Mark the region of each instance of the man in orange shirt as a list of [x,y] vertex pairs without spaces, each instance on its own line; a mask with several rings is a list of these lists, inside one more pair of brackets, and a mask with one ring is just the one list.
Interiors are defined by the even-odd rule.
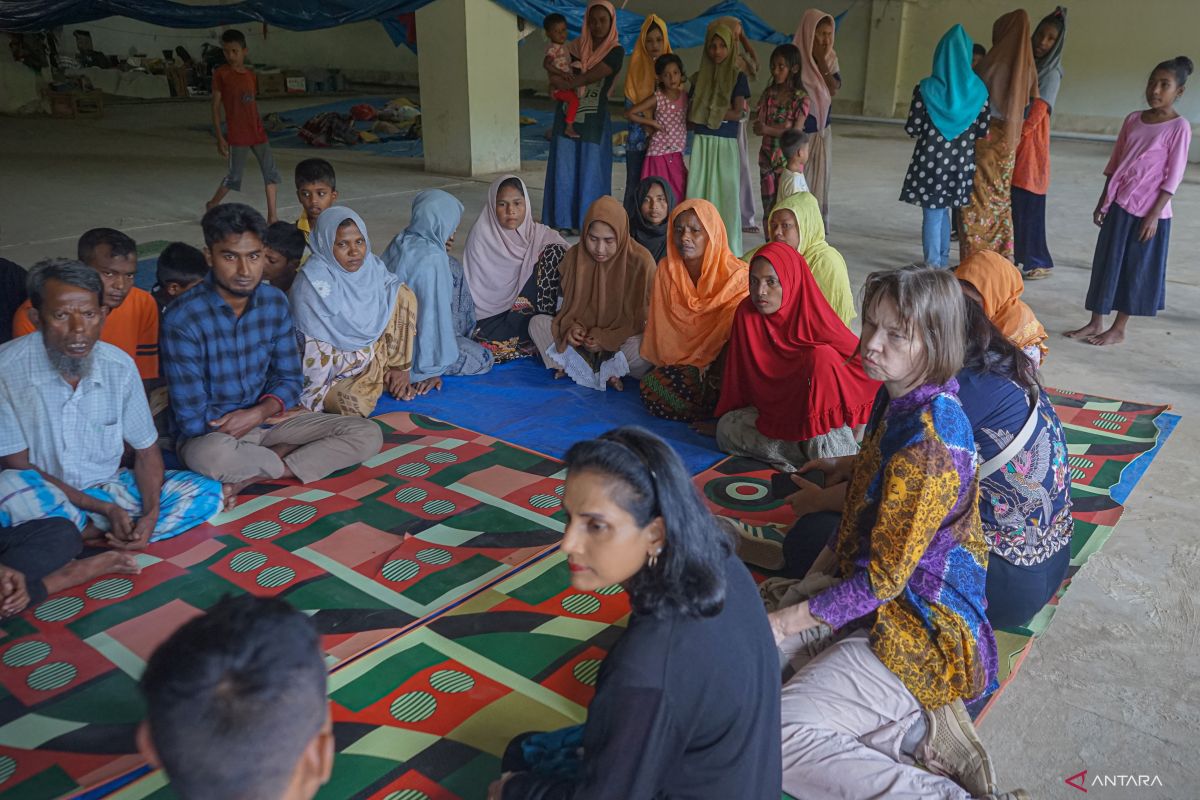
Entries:
[[[80,239],[77,246],[77,258],[98,272],[104,287],[103,304],[109,310],[101,334],[101,340],[120,348],[133,358],[143,381],[156,381],[159,376],[158,346],[159,342],[159,317],[157,304],[151,294],[134,286],[137,263],[136,244],[132,239],[119,231],[107,227],[88,230]],[[17,310],[13,318],[13,338],[33,333],[35,329],[30,313],[31,305],[27,300]]]

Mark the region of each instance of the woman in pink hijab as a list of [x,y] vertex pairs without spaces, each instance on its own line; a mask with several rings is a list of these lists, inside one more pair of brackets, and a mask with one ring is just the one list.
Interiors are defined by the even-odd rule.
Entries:
[[529,322],[534,314],[555,314],[561,294],[559,265],[567,251],[567,243],[556,231],[535,221],[526,185],[518,176],[504,174],[490,185],[488,202],[469,232],[463,258],[464,277],[473,300],[478,321],[471,337],[492,352],[496,363],[536,353],[529,338]]
[[810,113],[803,129],[812,135],[809,159],[805,166],[804,174],[811,191],[817,198],[826,228],[828,232],[828,200],[831,171],[831,140],[830,119],[831,103],[841,86],[838,60],[834,49],[835,23],[833,16],[818,9],[807,9],[802,17],[792,43],[801,51],[801,81],[810,99]]

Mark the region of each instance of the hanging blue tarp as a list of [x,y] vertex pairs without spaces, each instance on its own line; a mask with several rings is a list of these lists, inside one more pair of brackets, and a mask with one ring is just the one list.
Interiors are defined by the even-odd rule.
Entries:
[[[227,5],[187,5],[169,0],[0,0],[0,30],[12,32],[44,31],[59,26],[80,24],[111,16],[120,16],[170,28],[199,28],[252,23],[265,23],[288,30],[314,30],[374,19],[384,21],[386,26],[400,15],[411,13],[433,0],[247,0]],[[702,45],[706,25],[717,16],[737,16],[750,39],[776,44],[790,41],[790,37],[775,31],[744,4],[735,0],[726,0],[693,19],[667,24],[673,48],[682,48]],[[578,35],[583,19],[584,4],[554,0],[495,0],[498,4],[537,26],[550,13],[563,13],[574,36]],[[617,22],[621,43],[628,51],[633,45],[645,17],[620,9]],[[399,33],[410,40],[412,32],[400,26]],[[389,29],[395,39],[398,32],[394,27]]]
[[[724,16],[733,16],[741,20],[747,36],[752,40],[780,44],[791,41],[791,36],[777,32],[742,2],[735,0],[724,0],[693,19],[677,22],[667,22],[669,38],[673,49],[702,46],[707,26],[713,19]],[[564,2],[560,0],[495,0],[498,4],[539,27],[549,13],[559,13],[565,17],[571,37],[577,37],[581,32],[585,6],[581,3]],[[644,15],[618,9],[617,14],[618,33],[622,47],[628,52],[633,48],[645,19]]]

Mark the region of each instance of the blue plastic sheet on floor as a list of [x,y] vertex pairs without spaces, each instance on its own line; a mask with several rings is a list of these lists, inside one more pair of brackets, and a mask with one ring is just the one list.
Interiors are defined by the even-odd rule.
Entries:
[[1165,443],[1181,419],[1180,415],[1164,412],[1156,417],[1154,421],[1155,426],[1160,430],[1160,435],[1154,447],[1136,458],[1122,472],[1120,481],[1110,491],[1110,495],[1116,502],[1125,505],[1129,496]]
[[[403,134],[384,138],[378,143],[362,143],[352,146],[336,145],[331,148],[312,147],[300,138],[297,127],[269,133],[270,144],[274,148],[303,150],[318,158],[324,150],[351,150],[384,157],[423,158],[423,148],[421,139],[405,139]],[[520,126],[521,160],[526,161],[544,161],[548,159],[549,143],[544,134],[553,124],[554,112],[550,110],[521,108],[519,112],[521,116],[535,120],[533,124]],[[395,98],[386,96],[366,96],[350,98],[278,112],[279,117],[288,123],[298,126],[320,113],[333,112],[348,114],[353,106],[364,103],[380,108]],[[628,129],[628,125],[614,108],[613,133]],[[369,131],[373,123],[360,121],[355,126],[361,131]],[[211,132],[211,125],[195,125],[193,130]]]
[[692,474],[704,471],[725,456],[716,450],[715,439],[693,432],[687,424],[656,419],[644,411],[636,382],[627,378],[625,392],[591,390],[574,384],[568,377],[556,380],[538,359],[526,358],[503,364],[483,376],[445,378],[443,389],[405,404],[385,394],[375,409],[375,415],[395,411],[408,411],[434,417],[560,459],[575,441],[591,438],[619,426],[633,424],[646,428],[670,442]]

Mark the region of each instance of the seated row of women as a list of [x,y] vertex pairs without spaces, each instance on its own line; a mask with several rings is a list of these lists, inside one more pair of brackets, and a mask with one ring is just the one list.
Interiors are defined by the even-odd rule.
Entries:
[[[463,212],[461,202],[441,190],[424,191],[415,198],[409,227],[376,258],[362,219],[349,208],[335,207],[315,226],[310,243],[312,254],[290,294],[302,345],[305,382],[302,406],[367,416],[385,389],[404,400],[441,388],[443,375],[480,375],[496,363],[540,353],[546,365],[588,387],[622,389],[624,375],[637,379],[652,371],[642,390],[650,411],[663,417],[690,420],[712,417],[722,372],[711,368],[729,342],[734,312],[748,291],[748,264],[728,250],[723,222],[708,201],[690,200],[676,207],[670,187],[659,177],[641,182],[626,209],[605,195],[590,207],[580,242],[572,247],[554,230],[534,221],[527,190],[520,178],[505,175],[490,186],[488,204],[470,230],[461,264],[449,252]],[[815,279],[820,291],[843,323],[855,317],[845,261],[827,242],[815,198],[804,192],[779,205],[769,221],[775,240],[786,243]]]
[[[983,577],[995,555],[981,520],[980,456],[957,376],[982,369],[972,359],[968,336],[994,331],[982,316],[975,318],[956,278],[944,270],[908,268],[871,275],[864,291],[862,336],[854,352],[867,378],[882,387],[868,411],[861,454],[829,464],[828,482],[843,484],[840,523],[825,558],[779,596],[767,581],[759,590],[735,556],[735,544],[706,509],[681,462],[666,444],[644,430],[625,428],[574,446],[568,454],[564,507],[569,517],[562,544],[576,590],[595,591],[619,583],[630,595],[633,615],[603,664],[583,727],[520,736],[509,747],[488,798],[514,800],[601,796],[727,798],[829,797],[1028,798],[1024,791],[999,792],[994,767],[963,703],[983,699],[997,687],[998,654]],[[983,348],[1003,358],[1019,383],[1036,387],[1032,364],[1014,345]],[[1044,405],[1023,406],[1044,434]]]

